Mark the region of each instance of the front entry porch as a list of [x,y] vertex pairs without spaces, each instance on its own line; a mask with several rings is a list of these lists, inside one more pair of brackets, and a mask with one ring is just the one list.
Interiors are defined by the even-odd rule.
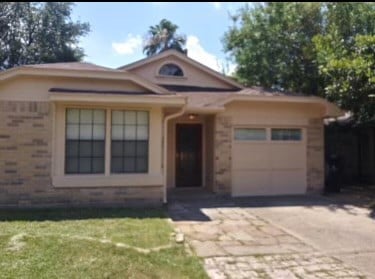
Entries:
[[202,187],[202,168],[203,164],[202,159],[202,146],[203,148],[202,139],[202,123],[176,123],[176,137],[175,160],[175,184],[176,188],[187,187]]
[[215,115],[202,115],[187,113],[177,118],[169,121],[168,126],[167,140],[168,144],[167,151],[167,184],[168,192],[174,188],[183,189],[191,188],[198,189],[204,189],[204,191],[212,192],[213,188],[214,144],[214,125]]

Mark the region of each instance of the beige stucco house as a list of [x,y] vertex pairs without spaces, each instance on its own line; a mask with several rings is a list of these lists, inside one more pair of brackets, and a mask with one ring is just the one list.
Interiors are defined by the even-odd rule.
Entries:
[[242,196],[296,194],[322,191],[324,181],[323,118],[341,116],[341,111],[334,105],[318,97],[291,95],[254,88],[247,88],[178,52],[170,50],[117,69],[111,69],[87,63],[62,63],[22,66],[0,73],[0,206],[30,206],[121,205],[160,204],[168,200],[168,190],[181,187],[202,187],[215,193]]

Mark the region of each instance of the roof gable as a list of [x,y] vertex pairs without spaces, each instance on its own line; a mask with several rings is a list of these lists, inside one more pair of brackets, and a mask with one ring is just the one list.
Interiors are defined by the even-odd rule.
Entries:
[[[243,86],[231,79],[211,69],[181,53],[174,50],[169,50],[161,53],[118,68],[119,69],[128,71],[152,82],[167,88],[171,85],[176,86],[190,86],[204,88],[215,88],[223,90],[228,90],[232,91],[241,89]],[[159,74],[159,70],[166,64],[174,64],[181,68],[181,69],[184,74],[183,76],[165,76]]]

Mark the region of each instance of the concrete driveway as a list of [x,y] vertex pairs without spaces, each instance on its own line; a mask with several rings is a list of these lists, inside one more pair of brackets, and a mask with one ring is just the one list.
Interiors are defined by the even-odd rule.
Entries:
[[[375,220],[371,216],[372,214],[369,209],[357,207],[349,204],[337,203],[334,198],[318,197],[293,197],[295,198],[266,199],[252,203],[252,213],[277,225],[309,244],[317,250],[341,260],[345,263],[356,268],[366,274],[368,278],[375,278]],[[241,202],[245,204],[248,202]]]
[[205,267],[211,278],[366,278],[375,278],[374,260],[375,254],[375,221],[368,216],[369,212],[364,209],[352,206],[340,205],[322,197],[313,196],[233,199],[224,199],[213,197],[202,199],[195,197],[189,199],[185,195],[183,199],[176,199],[169,204],[169,214],[177,229],[184,233],[188,242],[198,256],[203,257]]

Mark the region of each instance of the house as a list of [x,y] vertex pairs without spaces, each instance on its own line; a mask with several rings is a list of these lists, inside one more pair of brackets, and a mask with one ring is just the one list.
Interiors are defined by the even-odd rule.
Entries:
[[116,205],[160,204],[168,201],[168,190],[177,187],[202,187],[215,193],[236,196],[299,194],[322,191],[324,183],[324,139],[323,118],[341,116],[341,111],[334,105],[321,98],[310,96],[292,95],[255,88],[247,88],[172,49],[117,69],[112,69],[88,63],[62,63],[21,66],[0,73],[0,205],[25,207],[38,206]]

